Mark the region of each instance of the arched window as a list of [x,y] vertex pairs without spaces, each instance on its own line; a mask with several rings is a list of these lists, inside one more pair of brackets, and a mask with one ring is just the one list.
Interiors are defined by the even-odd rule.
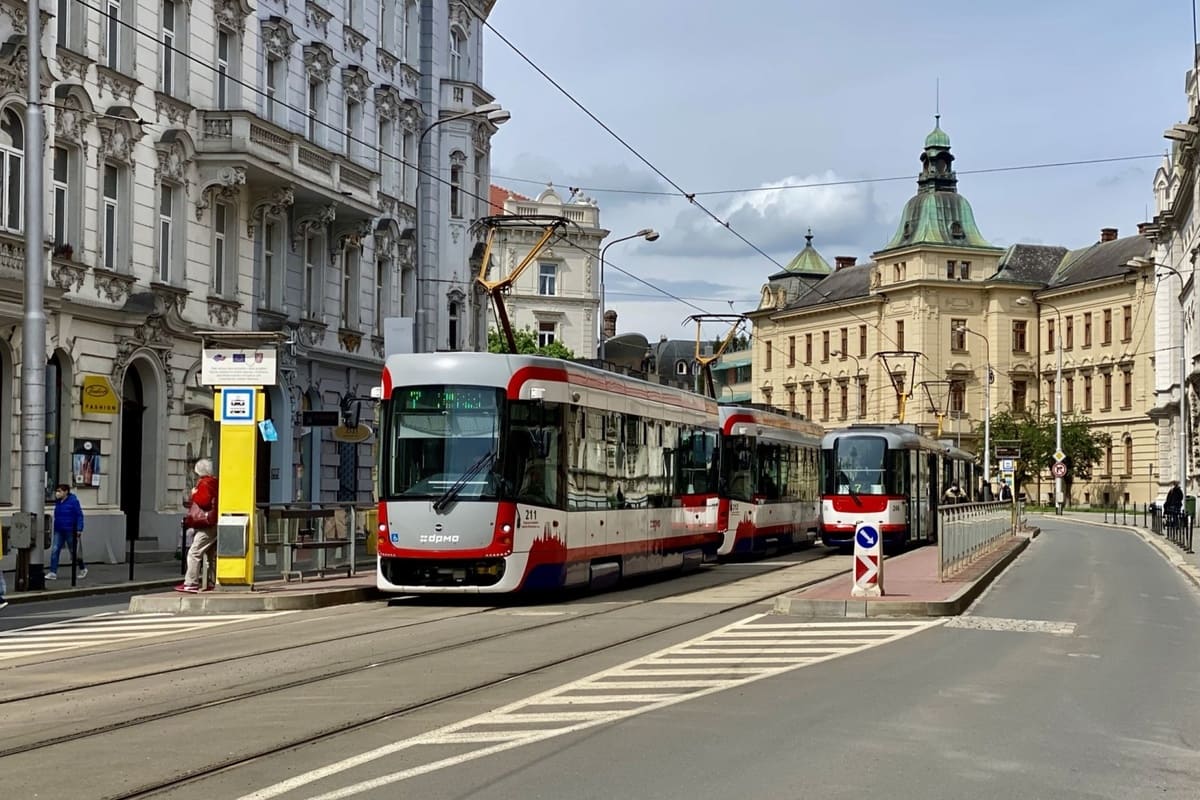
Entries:
[[5,109],[0,119],[0,189],[0,229],[16,232],[23,231],[23,162],[24,132],[22,118],[12,107]]
[[683,360],[679,360],[676,364],[676,374],[683,376],[688,374],[688,366],[687,362]]

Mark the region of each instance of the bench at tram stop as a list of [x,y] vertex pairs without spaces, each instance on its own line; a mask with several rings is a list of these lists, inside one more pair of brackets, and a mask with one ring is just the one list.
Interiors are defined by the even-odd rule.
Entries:
[[295,503],[258,504],[257,559],[262,568],[269,570],[268,555],[275,554],[275,562],[285,581],[302,580],[312,575],[322,578],[331,571],[353,577],[357,570],[359,546],[363,546],[367,557],[374,555],[374,538],[370,535],[376,525],[377,509],[373,504],[353,503]]

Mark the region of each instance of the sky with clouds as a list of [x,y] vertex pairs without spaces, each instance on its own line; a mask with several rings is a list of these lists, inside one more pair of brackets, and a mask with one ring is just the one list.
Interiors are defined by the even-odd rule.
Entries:
[[[980,0],[970,3],[882,0],[824,3],[807,0],[555,0],[499,0],[488,22],[686,192],[764,191],[697,195],[699,201],[782,265],[802,248],[808,227],[826,260],[849,254],[864,262],[892,236],[905,200],[913,194],[923,138],[932,128],[939,83],[942,126],[951,138],[961,192],[971,203],[982,233],[995,245],[1025,242],[1083,246],[1096,240],[1101,227],[1118,227],[1124,236],[1154,212],[1150,183],[1161,158],[968,174],[976,170],[1164,154],[1163,130],[1187,114],[1183,80],[1193,57],[1192,0],[1050,0]],[[484,85],[514,115],[493,140],[493,183],[533,197],[546,185],[582,188],[599,203],[602,223],[616,238],[652,226],[662,234],[655,244],[634,240],[609,249],[607,261],[712,313],[753,309],[763,282],[780,268],[677,194],[663,181],[489,31],[485,36]],[[688,338],[684,318],[695,310],[611,269],[606,273],[607,305],[619,313],[618,331]]]

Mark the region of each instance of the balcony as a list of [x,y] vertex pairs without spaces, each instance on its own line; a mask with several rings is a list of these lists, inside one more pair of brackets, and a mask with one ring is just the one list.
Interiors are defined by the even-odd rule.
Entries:
[[197,144],[197,155],[202,160],[243,161],[254,171],[268,172],[284,183],[294,183],[360,207],[360,211],[369,216],[377,215],[378,174],[310,142],[303,137],[265,121],[249,111],[199,110],[200,138]]
[[459,81],[441,80],[440,109],[442,113],[451,114],[469,112],[480,106],[494,101],[494,97],[472,83]]

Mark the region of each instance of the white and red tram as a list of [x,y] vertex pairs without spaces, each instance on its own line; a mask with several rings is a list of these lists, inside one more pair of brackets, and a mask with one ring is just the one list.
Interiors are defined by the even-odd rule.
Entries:
[[607,584],[623,576],[695,565],[714,558],[721,544],[712,453],[706,466],[713,482],[684,481],[676,464],[697,465],[682,455],[706,458],[703,442],[716,436],[718,416],[715,402],[695,394],[556,359],[484,352],[390,355],[383,370],[378,455],[378,588],[388,592],[498,592]]
[[913,426],[858,424],[826,433],[822,441],[823,458],[820,535],[824,545],[845,548],[852,546],[854,533],[858,524],[867,523],[877,528],[886,546],[895,546],[911,541],[934,541],[937,535],[937,509],[947,488],[953,482],[967,494],[974,494],[978,487],[976,456],[968,452],[918,433]]
[[720,450],[721,471],[718,519],[724,536],[719,555],[744,555],[761,553],[773,547],[789,547],[812,543],[816,540],[820,511],[819,505],[822,426],[795,416],[748,406],[722,405],[720,409]]

